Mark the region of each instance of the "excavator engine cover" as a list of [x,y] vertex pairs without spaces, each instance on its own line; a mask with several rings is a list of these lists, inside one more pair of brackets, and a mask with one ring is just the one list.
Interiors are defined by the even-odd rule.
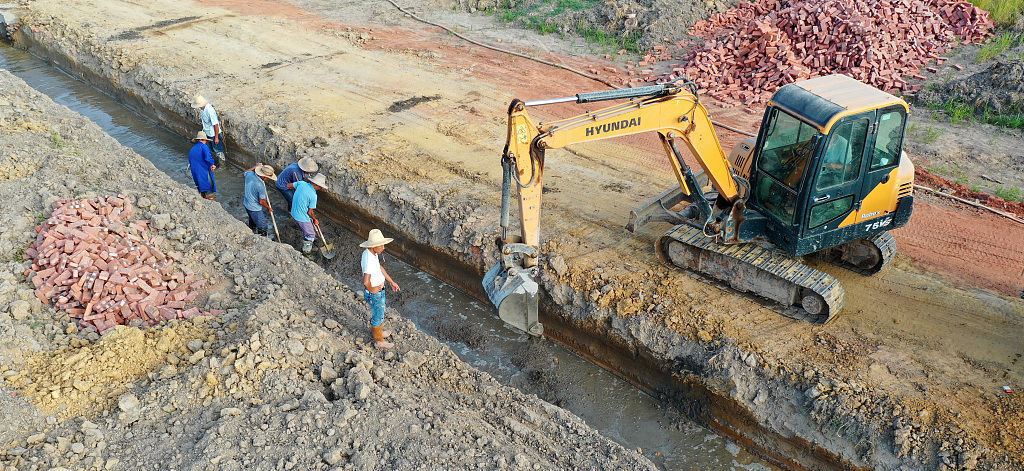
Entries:
[[537,268],[524,268],[522,264],[523,256],[527,254],[536,255],[536,249],[525,244],[507,244],[502,249],[503,253],[502,261],[491,267],[483,277],[482,284],[485,291],[492,304],[498,308],[499,318],[511,326],[535,336],[543,335],[543,327],[538,318],[539,300],[539,286],[535,279]]

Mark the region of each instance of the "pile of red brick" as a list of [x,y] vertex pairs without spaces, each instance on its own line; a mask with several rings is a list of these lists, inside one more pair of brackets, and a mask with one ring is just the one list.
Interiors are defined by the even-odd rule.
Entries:
[[185,309],[186,304],[195,300],[205,281],[194,281],[194,273],[187,268],[178,269],[173,266],[178,255],[161,251],[158,247],[164,241],[162,236],[150,236],[149,221],[143,220],[128,222],[134,211],[131,201],[122,194],[114,197],[79,200],[64,199],[57,202],[51,216],[36,229],[36,241],[24,254],[25,259],[34,261],[25,274],[30,276],[39,299],[67,312],[71,317],[78,320],[80,329],[92,325],[97,332],[103,333],[117,325],[129,324],[134,318],[149,326],[165,320],[191,317],[204,312],[196,308]]
[[[644,81],[671,81],[684,77],[692,79],[712,96],[723,101],[751,105],[765,103],[777,88],[797,80],[836,73],[846,74],[889,92],[913,93],[919,86],[907,82],[908,78],[920,78],[921,68],[934,59],[941,64],[953,41],[978,42],[989,36],[994,25],[987,13],[962,0],[757,0],[741,3],[732,9],[695,24],[689,32],[704,41],[703,45],[681,52],[688,44],[679,43],[674,51],[682,55],[680,63],[672,64],[671,72],[659,75],[645,69],[621,80],[624,85],[634,85]],[[657,46],[639,65],[646,66],[672,59],[673,52],[664,46]]]

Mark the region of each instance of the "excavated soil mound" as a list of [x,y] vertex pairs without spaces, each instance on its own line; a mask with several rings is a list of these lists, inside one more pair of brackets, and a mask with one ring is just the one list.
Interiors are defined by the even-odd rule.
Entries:
[[943,83],[937,83],[933,87],[921,91],[917,96],[924,104],[941,104],[949,102],[957,102],[969,105],[978,110],[987,110],[999,114],[1024,114],[1024,58],[1019,57],[993,63],[986,69],[964,78]]
[[443,7],[496,12],[500,19],[514,25],[544,32],[554,32],[576,34],[589,39],[598,49],[613,42],[608,38],[617,38],[638,46],[643,50],[649,49],[659,44],[672,43],[685,39],[688,35],[687,29],[696,22],[723,11],[736,4],[736,0],[611,0],[607,1],[587,0],[572,2],[545,0],[525,0],[510,2],[499,0],[444,1]]

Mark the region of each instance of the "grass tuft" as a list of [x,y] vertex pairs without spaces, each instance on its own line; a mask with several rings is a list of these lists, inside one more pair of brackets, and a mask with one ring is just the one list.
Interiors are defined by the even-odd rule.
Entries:
[[955,98],[952,98],[943,103],[934,104],[930,107],[935,110],[943,111],[949,118],[951,123],[955,123],[970,120],[977,121],[1002,127],[1012,129],[1024,129],[1024,110],[1014,109],[1007,113],[998,113],[987,107],[980,109],[974,107]]
[[1017,187],[1006,186],[998,188],[995,192],[995,195],[1007,201],[1016,202],[1024,202],[1024,198],[1022,198],[1022,193],[1021,189]]
[[1024,0],[970,0],[972,4],[990,13],[992,19],[1000,26],[1012,26],[1024,12]]
[[1012,32],[1006,32],[1000,35],[995,36],[985,43],[979,50],[976,62],[985,62],[1001,54],[1007,50],[1018,46],[1024,43],[1024,34],[1016,34]]
[[66,144],[60,134],[55,131],[51,131],[51,143],[55,149],[60,149],[66,147]]

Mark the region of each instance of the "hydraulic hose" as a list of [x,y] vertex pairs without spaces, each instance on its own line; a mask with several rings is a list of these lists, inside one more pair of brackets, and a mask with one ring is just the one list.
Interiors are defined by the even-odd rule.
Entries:
[[500,224],[502,231],[502,240],[506,239],[510,216],[511,185],[513,173],[512,164],[508,158],[503,155],[501,160],[503,175],[502,188]]

